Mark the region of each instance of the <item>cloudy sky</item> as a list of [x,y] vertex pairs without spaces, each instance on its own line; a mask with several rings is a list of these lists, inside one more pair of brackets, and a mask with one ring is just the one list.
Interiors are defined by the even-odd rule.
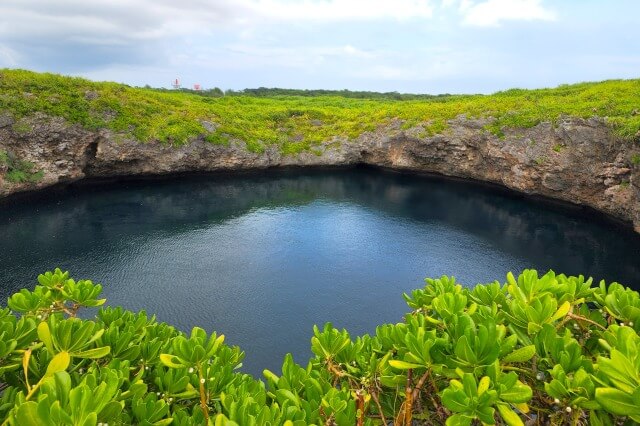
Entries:
[[177,76],[186,87],[198,82],[205,88],[239,89],[253,87],[315,88],[438,93],[487,93],[513,87],[546,87],[571,82],[640,77],[640,0],[197,0],[0,0],[0,68],[22,68],[83,76],[96,80],[112,80],[134,85],[168,86]]

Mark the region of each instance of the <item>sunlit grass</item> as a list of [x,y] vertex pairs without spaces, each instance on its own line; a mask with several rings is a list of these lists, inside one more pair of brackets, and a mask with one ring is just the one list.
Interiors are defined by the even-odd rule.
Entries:
[[[514,89],[487,95],[456,96],[419,100],[376,100],[356,99],[333,96],[304,97],[282,96],[267,98],[240,96],[209,98],[181,92],[162,92],[112,83],[95,82],[52,74],[6,69],[0,71],[0,110],[9,110],[17,119],[38,112],[61,117],[90,129],[106,127],[127,137],[132,137],[143,142],[158,141],[179,146],[202,134],[210,143],[227,144],[236,139],[246,142],[248,150],[259,152],[271,145],[278,146],[281,151],[288,154],[310,150],[319,144],[336,136],[351,139],[396,119],[404,120],[403,129],[422,124],[425,136],[445,132],[448,126],[447,121],[463,114],[469,117],[490,117],[496,119],[487,129],[500,136],[502,127],[530,128],[543,121],[556,122],[563,116],[588,118],[593,116],[606,117],[622,139],[633,139],[640,129],[640,80],[617,80],[561,86],[551,89],[526,90]],[[203,121],[213,123],[217,129],[213,132],[206,132]]]

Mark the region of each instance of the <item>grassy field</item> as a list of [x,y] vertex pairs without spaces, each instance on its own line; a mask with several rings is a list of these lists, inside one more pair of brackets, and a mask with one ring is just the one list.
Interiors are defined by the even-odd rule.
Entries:
[[[436,134],[446,130],[448,120],[462,114],[472,117],[492,117],[497,120],[487,129],[500,136],[502,127],[531,127],[543,121],[556,122],[563,114],[586,118],[594,116],[606,117],[622,139],[630,140],[637,137],[640,127],[640,80],[617,80],[561,86],[551,89],[526,90],[514,89],[487,95],[461,95],[415,100],[373,100],[328,96],[307,97],[293,96],[258,97],[237,95],[215,98],[180,92],[162,92],[151,89],[135,88],[116,83],[98,82],[52,74],[18,70],[0,69],[0,111],[8,110],[18,119],[13,126],[17,133],[30,131],[19,119],[40,112],[61,117],[90,129],[106,128],[144,142],[156,141],[177,145],[185,144],[192,138],[204,134],[210,143],[225,144],[235,138],[245,141],[249,150],[260,153],[268,145],[276,145],[283,153],[293,153],[312,149],[316,145],[334,136],[342,136],[352,139],[395,118],[403,119],[406,129],[422,123],[425,135]],[[207,131],[202,121],[215,124],[215,131]]]

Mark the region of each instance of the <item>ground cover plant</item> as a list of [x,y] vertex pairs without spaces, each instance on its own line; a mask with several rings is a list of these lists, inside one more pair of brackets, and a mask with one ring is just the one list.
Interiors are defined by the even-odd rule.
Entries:
[[557,122],[562,116],[589,117],[606,117],[622,140],[640,139],[640,80],[616,80],[560,86],[556,88],[531,90],[512,89],[491,95],[462,95],[393,99],[392,94],[376,94],[375,99],[338,96],[333,91],[324,96],[321,91],[311,92],[316,96],[281,95],[277,93],[299,93],[285,90],[249,90],[224,96],[207,96],[181,91],[161,91],[148,88],[134,88],[122,84],[93,82],[85,79],[19,70],[0,69],[0,112],[10,113],[15,120],[14,131],[20,135],[26,124],[20,120],[38,112],[61,117],[90,129],[107,128],[122,135],[144,142],[157,141],[181,146],[199,135],[211,143],[228,144],[235,140],[242,140],[250,151],[260,152],[273,145],[286,155],[314,149],[320,143],[339,137],[352,140],[365,133],[399,118],[406,129],[420,124],[424,136],[440,133],[447,130],[447,121],[463,114],[469,117],[490,117],[494,119],[487,129],[501,136],[503,127],[515,128],[530,127],[544,121]]
[[0,170],[6,168],[6,178],[9,182],[18,183],[28,182],[35,183],[42,179],[43,175],[43,171],[36,171],[33,163],[24,160],[20,160],[14,157],[4,150],[0,150]]
[[[371,425],[572,424],[615,425],[640,423],[640,298],[638,293],[615,283],[592,286],[591,279],[525,270],[518,278],[509,273],[505,283],[480,284],[471,289],[458,284],[453,278],[427,279],[425,287],[404,296],[410,309],[402,323],[378,325],[375,334],[355,337],[328,324],[314,328],[311,346],[314,356],[305,367],[295,363],[290,355],[284,358],[281,371],[265,371],[263,380],[241,373],[242,350],[224,345],[224,336],[195,327],[188,335],[142,312],[136,313],[102,305],[101,286],[86,280],[74,281],[67,272],[57,270],[40,275],[34,291],[24,289],[8,298],[7,307],[0,310],[0,418],[4,425],[235,425]],[[78,310],[99,308],[93,320],[77,318]]]

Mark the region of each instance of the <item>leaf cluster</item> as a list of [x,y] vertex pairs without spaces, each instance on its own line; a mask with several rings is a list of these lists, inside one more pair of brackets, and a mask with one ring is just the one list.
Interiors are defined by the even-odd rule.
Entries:
[[[591,279],[525,270],[517,278],[509,272],[505,283],[480,284],[473,288],[462,287],[454,278],[426,279],[426,286],[403,296],[411,310],[402,323],[378,325],[374,334],[352,338],[348,332],[329,325],[314,328],[310,346],[314,356],[303,368],[287,354],[279,372],[265,370],[263,381],[241,372],[243,352],[224,343],[224,336],[195,327],[188,335],[143,313],[133,313],[120,308],[99,307],[106,301],[99,298],[102,287],[87,280],[76,281],[58,269],[40,276],[34,291],[24,289],[9,298],[8,307],[0,310],[0,382],[5,383],[0,398],[0,418],[5,425],[244,425],[411,425],[416,422],[435,425],[473,425],[574,424],[612,425],[640,423],[640,298],[638,293],[616,283],[593,286]],[[76,318],[79,308],[101,308],[92,320]]]

